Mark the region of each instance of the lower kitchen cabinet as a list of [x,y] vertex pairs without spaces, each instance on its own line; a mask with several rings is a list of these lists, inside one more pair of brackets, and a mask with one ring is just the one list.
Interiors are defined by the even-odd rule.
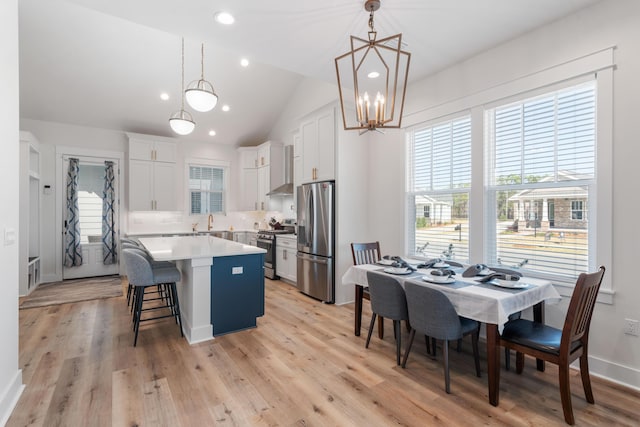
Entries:
[[297,253],[295,236],[292,238],[276,236],[276,274],[282,278],[294,283],[297,281],[297,266],[296,253]]

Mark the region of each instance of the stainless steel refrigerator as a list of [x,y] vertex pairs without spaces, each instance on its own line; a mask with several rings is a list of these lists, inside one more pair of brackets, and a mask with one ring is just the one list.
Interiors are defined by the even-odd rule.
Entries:
[[328,303],[334,303],[335,287],[335,271],[334,266],[335,244],[335,181],[325,181],[300,185],[297,189],[297,222],[298,226],[297,239],[297,286],[300,291],[310,296]]

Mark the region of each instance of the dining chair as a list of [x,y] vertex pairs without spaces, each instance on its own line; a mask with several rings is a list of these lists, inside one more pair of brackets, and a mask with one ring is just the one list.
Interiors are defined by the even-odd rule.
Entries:
[[597,296],[605,271],[605,266],[600,266],[598,271],[591,273],[583,273],[579,275],[570,300],[563,327],[559,329],[525,319],[519,319],[508,322],[505,326],[499,342],[504,347],[516,351],[516,373],[521,374],[524,368],[524,355],[527,354],[536,358],[559,365],[559,384],[562,406],[566,423],[571,425],[575,423],[572,409],[569,374],[569,365],[576,359],[580,358],[580,370],[586,401],[593,404],[594,400],[591,387],[588,363],[588,342],[590,325]]
[[[181,278],[180,272],[175,266],[171,268],[152,268],[151,263],[140,253],[131,249],[124,249],[123,253],[128,281],[134,287],[133,296],[134,313],[133,319],[135,335],[133,345],[136,346],[140,324],[142,322],[164,318],[173,317],[180,328],[181,337],[183,336],[182,323],[176,284]],[[147,288],[159,285],[164,286],[166,294],[157,298],[144,298]],[[143,312],[168,309],[169,314],[159,315],[142,319]],[[146,302],[148,307],[143,308]]]
[[[381,259],[381,254],[380,245],[378,241],[374,242],[362,243],[351,243],[351,250],[354,265],[373,264]],[[356,286],[355,305],[355,334],[360,336],[360,332],[362,313],[362,299],[370,300],[370,293],[368,287],[364,287],[362,290],[362,298],[358,294],[359,290]],[[379,315],[378,324],[378,335],[381,340],[384,336],[384,318]]]
[[[454,307],[446,295],[436,289],[407,281],[405,287],[409,319],[412,328],[407,346],[401,366],[405,368],[408,357],[417,331],[424,335],[428,343],[429,337],[443,341],[443,358],[446,392],[450,394],[449,355],[449,341],[458,339],[471,334],[473,351],[475,361],[476,375],[480,377],[480,367],[478,341],[480,325],[477,321],[458,316]],[[434,353],[435,355],[435,345],[433,345]]]
[[401,350],[401,320],[408,320],[408,316],[407,301],[405,296],[405,292],[400,284],[394,277],[381,273],[370,271],[366,273],[369,286],[370,299],[372,310],[372,315],[365,347],[368,349],[375,322],[377,316],[383,316],[393,321],[394,333],[396,344],[396,363],[400,366]]

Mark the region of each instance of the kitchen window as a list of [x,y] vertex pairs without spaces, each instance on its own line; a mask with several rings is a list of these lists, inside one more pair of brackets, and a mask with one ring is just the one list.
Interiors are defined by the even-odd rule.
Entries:
[[189,164],[188,189],[189,199],[190,215],[196,215],[214,213],[225,213],[226,187],[226,167],[220,166],[210,166]]
[[410,255],[430,258],[437,257],[468,262],[468,237],[469,193],[471,182],[471,122],[470,115],[415,128],[409,132],[408,157],[408,182],[407,201],[408,223],[413,225],[408,234],[409,240],[407,251]]

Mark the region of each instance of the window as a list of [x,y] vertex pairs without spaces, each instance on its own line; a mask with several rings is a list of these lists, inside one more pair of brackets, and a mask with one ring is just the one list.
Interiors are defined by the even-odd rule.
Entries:
[[209,166],[189,165],[189,193],[190,215],[216,213],[224,213],[225,209],[225,168]]
[[580,200],[575,200],[571,202],[571,219],[574,220],[582,220],[583,218],[583,202]]
[[489,109],[485,111],[487,192],[488,208],[487,217],[495,219],[488,224],[490,231],[486,250],[489,263],[520,267],[561,278],[573,279],[581,272],[589,270],[590,250],[589,242],[593,227],[584,213],[589,207],[589,201],[595,199],[596,93],[595,81]]
[[81,162],[79,167],[78,178],[78,198],[79,218],[82,244],[101,242],[102,232],[102,224],[103,194],[105,169],[104,165],[94,165]]
[[429,257],[441,257],[458,260],[464,262],[468,260],[468,234],[469,192],[471,181],[471,120],[469,116],[437,123],[431,126],[416,128],[408,133],[408,181],[407,200],[408,224],[413,224],[408,233],[408,255]]

